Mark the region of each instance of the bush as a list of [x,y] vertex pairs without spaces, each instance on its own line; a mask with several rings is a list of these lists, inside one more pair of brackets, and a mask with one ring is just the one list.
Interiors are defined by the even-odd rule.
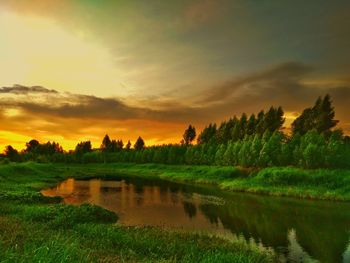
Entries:
[[61,227],[68,228],[80,223],[112,223],[117,222],[118,218],[116,214],[112,212],[95,205],[85,204],[78,206],[69,205],[61,204],[57,204],[59,205],[27,207],[24,211],[24,215],[27,220],[38,222],[45,222],[53,227]]

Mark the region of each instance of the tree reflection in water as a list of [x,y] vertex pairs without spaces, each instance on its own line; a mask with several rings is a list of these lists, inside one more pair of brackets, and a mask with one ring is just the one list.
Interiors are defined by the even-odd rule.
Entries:
[[222,191],[212,187],[202,187],[157,180],[134,178],[118,178],[118,180],[106,181],[95,179],[88,181],[77,181],[69,179],[56,187],[43,191],[43,194],[52,196],[56,195],[63,196],[65,203],[78,204],[86,202],[94,203],[120,214],[120,223],[130,225],[147,225],[164,226],[170,228],[180,228],[223,235],[239,236],[249,242],[253,242],[257,247],[272,248],[280,255],[281,261],[298,262],[317,260],[321,262],[348,262],[350,255],[348,242],[349,238],[348,232],[350,228],[350,204],[338,202],[315,201],[270,197],[240,193],[231,193]]

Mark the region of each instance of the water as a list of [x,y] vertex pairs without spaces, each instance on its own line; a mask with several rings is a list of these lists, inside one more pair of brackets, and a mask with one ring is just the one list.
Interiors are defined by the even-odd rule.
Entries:
[[121,178],[111,181],[106,181],[98,179],[80,180],[68,179],[56,187],[44,190],[42,193],[47,196],[62,196],[65,203],[72,204],[91,203],[101,206],[118,214],[120,218],[119,223],[126,225],[147,225],[203,232],[233,238],[244,238],[248,242],[262,248],[272,249],[280,255],[281,261],[296,262],[350,262],[349,232],[350,228],[350,203],[302,200],[254,195],[243,193],[232,193],[219,190],[213,187],[194,186],[158,180]]

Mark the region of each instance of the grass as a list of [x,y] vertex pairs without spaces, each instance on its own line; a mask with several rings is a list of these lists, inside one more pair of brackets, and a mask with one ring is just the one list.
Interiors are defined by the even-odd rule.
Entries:
[[43,197],[39,191],[43,188],[54,185],[68,177],[85,178],[97,176],[111,178],[119,171],[132,175],[156,176],[178,180],[196,182],[215,183],[218,178],[223,182],[229,180],[243,178],[244,174],[241,170],[230,168],[218,168],[175,166],[171,167],[154,165],[73,165],[69,166],[46,164],[26,163],[22,164],[8,164],[0,165],[0,262],[273,262],[277,260],[271,251],[262,250],[242,240],[226,240],[216,237],[148,227],[127,227],[115,224],[118,218],[115,214],[97,206],[91,205],[72,206],[61,204],[59,198]]
[[324,169],[310,170],[306,170],[290,167],[274,167],[272,168],[266,168],[254,173],[246,179],[242,179],[222,182],[220,185],[221,188],[237,191],[241,191],[281,196],[291,196],[299,198],[346,201],[350,201],[350,170],[330,170]]

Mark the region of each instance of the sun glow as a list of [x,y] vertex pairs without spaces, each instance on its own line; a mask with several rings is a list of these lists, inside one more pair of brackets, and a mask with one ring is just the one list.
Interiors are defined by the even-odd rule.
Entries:
[[7,109],[3,110],[3,114],[7,117],[13,117],[17,116],[21,114],[21,111],[18,109],[12,108]]
[[[1,35],[0,48],[1,52],[0,55],[1,85],[12,85],[16,83],[28,85],[41,85],[49,88],[79,93],[92,94],[103,96],[122,94],[124,89],[120,88],[120,82],[119,73],[112,59],[108,49],[91,40],[87,41],[86,32],[84,32],[84,37],[82,37],[82,33],[78,31],[74,34],[74,30],[68,32],[62,29],[55,21],[50,19],[32,16],[21,16],[7,12],[0,12],[0,29]],[[104,89],[97,89],[103,85]]]
[[0,141],[1,149],[4,149],[5,146],[10,144],[14,147],[18,149],[23,149],[25,145],[24,141],[25,142],[31,140],[31,137],[27,136],[14,132],[4,131],[0,130]]

